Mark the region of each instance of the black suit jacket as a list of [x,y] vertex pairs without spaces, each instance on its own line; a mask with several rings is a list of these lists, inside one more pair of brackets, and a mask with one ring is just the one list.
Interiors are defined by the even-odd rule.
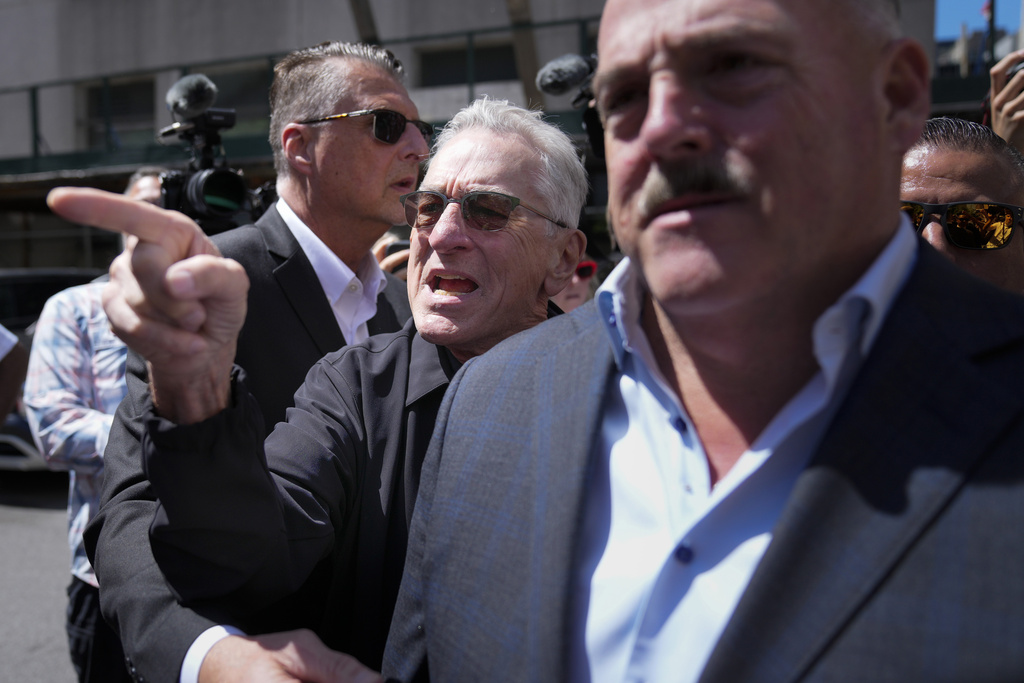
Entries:
[[[916,266],[893,305],[865,362],[806,469],[801,473],[773,530],[773,539],[709,659],[701,683],[1012,681],[1024,680],[1024,537],[1018,527],[1024,508],[1024,300],[967,276],[922,243]],[[578,586],[577,547],[593,452],[609,384],[616,376],[611,348],[593,303],[501,344],[463,367],[448,390],[422,471],[404,575],[383,665],[384,673],[405,680],[428,674],[435,681],[566,681],[571,644],[582,636],[572,599]]]
[[[186,650],[200,633],[225,617],[212,609],[203,614],[182,608],[156,565],[149,544],[149,530],[157,505],[141,459],[141,413],[149,394],[144,361],[138,356],[130,353],[127,373],[128,395],[117,411],[104,455],[104,486],[100,511],[85,533],[86,546],[101,585],[101,603],[104,615],[120,634],[131,674],[139,680],[175,682]],[[252,226],[244,226],[212,237],[224,255],[242,263],[250,280],[247,316],[238,341],[236,362],[248,371],[251,389],[269,426],[284,419],[285,411],[309,369],[323,356],[345,343],[313,268],[276,209],[272,208]],[[388,285],[379,297],[377,314],[368,324],[371,334],[398,330],[411,314],[404,282],[389,276]],[[276,615],[268,611],[267,619],[278,628],[302,625],[318,615],[296,612],[282,604]]]
[[[379,668],[403,568],[408,528],[422,463],[445,389],[459,364],[449,352],[422,339],[410,320],[401,332],[374,337],[326,356],[310,370],[284,423],[279,423],[264,443],[259,411],[245,391],[245,379],[235,378],[233,406],[203,422],[179,427],[149,413],[143,444],[148,472],[161,504],[151,530],[151,544],[159,566],[185,605],[202,607],[208,601],[231,612],[237,625],[286,598],[293,610],[312,611],[291,594],[300,589],[314,605],[325,606],[323,623],[315,629],[327,645],[352,655],[369,666]],[[309,590],[309,578],[328,556],[329,585],[316,584],[317,593]]]

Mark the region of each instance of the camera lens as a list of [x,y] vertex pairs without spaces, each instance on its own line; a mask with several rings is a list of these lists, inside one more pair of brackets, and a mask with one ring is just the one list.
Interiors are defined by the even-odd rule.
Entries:
[[230,216],[243,209],[247,194],[247,189],[243,179],[235,172],[224,169],[203,169],[189,179],[186,189],[187,202],[202,215],[215,216]]

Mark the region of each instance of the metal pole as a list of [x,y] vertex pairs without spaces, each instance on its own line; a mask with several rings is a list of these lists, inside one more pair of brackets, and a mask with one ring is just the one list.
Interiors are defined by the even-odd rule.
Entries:
[[466,34],[467,42],[467,80],[469,99],[468,103],[472,103],[475,99],[475,61],[475,48],[474,33],[470,32]]
[[996,33],[996,0],[989,0],[988,35],[987,45],[988,55],[988,61],[987,65],[988,69],[992,68],[996,61],[995,53]]
[[102,79],[102,102],[101,102],[105,136],[105,151],[110,152],[115,151],[115,139],[112,118],[112,97],[111,92],[110,79],[106,77]]
[[31,126],[32,144],[32,156],[34,160],[39,158],[40,154],[40,140],[38,98],[38,87],[33,86],[29,91],[30,103]]

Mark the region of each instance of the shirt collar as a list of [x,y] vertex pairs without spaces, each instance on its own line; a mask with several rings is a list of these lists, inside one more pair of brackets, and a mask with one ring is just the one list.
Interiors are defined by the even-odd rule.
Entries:
[[[408,383],[406,394],[406,407],[410,406],[421,399],[439,389],[445,389],[461,364],[447,348],[430,343],[415,332],[411,344]],[[414,322],[411,318],[406,327],[414,326]]]
[[[853,299],[864,299],[868,305],[860,336],[861,350],[865,355],[874,341],[896,295],[906,280],[916,260],[917,239],[908,218],[901,212],[900,224],[885,248],[855,284],[818,318],[813,331],[815,354],[819,364],[825,367],[833,365],[832,356],[846,356],[846,310]],[[616,363],[621,370],[626,353],[639,353],[654,371],[656,367],[640,322],[643,289],[637,270],[627,256],[616,267],[598,289],[596,295],[598,310],[611,342]]]
[[358,265],[358,272],[354,272],[306,225],[283,199],[278,199],[277,208],[279,213],[305,254],[320,282],[328,301],[333,304],[343,293],[353,279],[358,278],[362,283],[365,298],[374,302],[386,285],[386,277],[373,256],[368,251]]
[[[409,406],[439,388],[447,386],[454,375],[460,368],[462,364],[447,348],[428,342],[416,332],[411,343],[409,380],[408,380],[406,405]],[[564,313],[549,299],[548,308],[548,319]],[[411,318],[406,324],[407,327],[415,325]]]

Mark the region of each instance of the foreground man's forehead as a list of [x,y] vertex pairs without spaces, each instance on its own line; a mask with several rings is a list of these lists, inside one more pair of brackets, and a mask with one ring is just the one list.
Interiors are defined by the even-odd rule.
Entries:
[[638,5],[629,0],[610,0],[603,15],[599,37],[600,58],[594,82],[596,91],[615,81],[633,79],[644,73],[667,65],[661,61],[676,52],[687,49],[701,52],[731,40],[743,44],[755,38],[794,41],[798,39],[802,31],[786,6],[796,0],[641,0]]
[[[598,72],[616,52],[647,50],[651,46],[672,47],[673,43],[684,38],[687,31],[720,31],[757,30],[758,25],[764,31],[789,29],[799,31],[797,24],[811,22],[817,27],[816,34],[831,27],[848,35],[854,23],[868,29],[868,22],[857,22],[873,14],[864,7],[883,4],[886,0],[857,0],[865,4],[861,6],[849,0],[720,0],[607,0],[598,35],[599,54]],[[806,34],[807,40],[813,40],[814,35]]]

